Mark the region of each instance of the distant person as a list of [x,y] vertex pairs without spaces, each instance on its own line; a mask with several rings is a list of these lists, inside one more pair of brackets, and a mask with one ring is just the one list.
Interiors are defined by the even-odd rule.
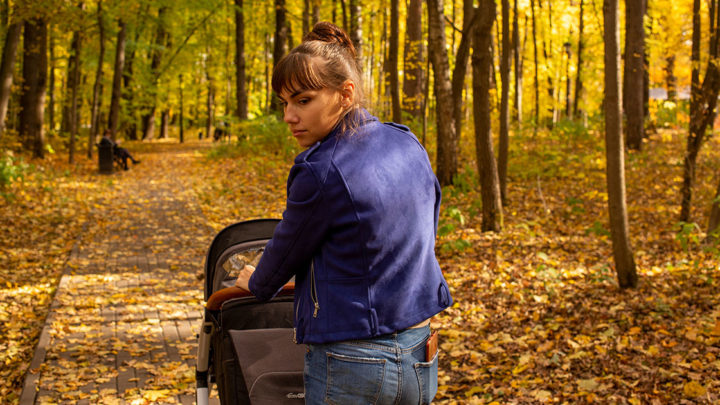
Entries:
[[111,139],[111,130],[107,129],[104,133],[99,145],[108,145],[113,147],[113,158],[118,161],[121,166],[124,170],[128,170],[128,159],[130,159],[135,166],[141,162],[133,158],[127,149],[119,146],[116,142]]

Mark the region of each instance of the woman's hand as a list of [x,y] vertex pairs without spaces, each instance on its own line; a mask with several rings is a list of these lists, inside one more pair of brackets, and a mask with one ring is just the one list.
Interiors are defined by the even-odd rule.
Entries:
[[255,267],[248,265],[246,265],[240,272],[237,279],[236,278],[235,286],[242,289],[250,292],[249,286],[248,286],[250,278],[255,270]]

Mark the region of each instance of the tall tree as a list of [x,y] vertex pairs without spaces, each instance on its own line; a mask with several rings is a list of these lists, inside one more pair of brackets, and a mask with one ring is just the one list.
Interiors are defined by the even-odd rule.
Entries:
[[[69,163],[74,163],[75,147],[76,139],[78,135],[79,120],[78,111],[78,88],[80,85],[80,57],[82,46],[82,34],[79,28],[73,32],[71,44],[71,52],[68,67],[67,89],[69,93],[69,102],[66,102],[68,121],[68,130],[70,134],[69,145]],[[84,10],[84,2],[79,2],[78,7],[81,12]]]
[[457,151],[456,132],[453,107],[453,97],[449,74],[449,64],[446,45],[446,37],[444,27],[443,0],[427,0],[428,12],[429,34],[428,43],[429,57],[433,67],[434,77],[434,90],[436,102],[437,136],[437,146],[436,169],[439,182],[443,186],[452,184],[453,178],[457,171]]
[[508,159],[509,137],[509,98],[510,76],[510,66],[512,55],[512,51],[510,37],[510,7],[509,0],[502,0],[501,4],[502,32],[502,38],[501,61],[500,72],[502,85],[501,94],[500,116],[499,118],[500,124],[498,160],[498,172],[501,197],[504,206],[507,204],[507,173]]
[[398,123],[402,123],[402,118],[400,101],[398,61],[399,57],[399,0],[390,0],[390,33],[388,53],[389,75],[390,92],[392,109],[392,120]]
[[118,22],[119,29],[117,36],[112,92],[108,121],[108,128],[110,129],[112,139],[116,139],[116,135],[119,121],[120,100],[122,95],[122,77],[124,68],[125,60],[126,32],[126,24],[121,18]]
[[[713,46],[711,47],[705,75],[702,84],[699,86],[699,69],[694,71],[700,58],[700,7],[699,0],[694,1],[692,64],[693,66],[691,89],[690,116],[689,134],[684,159],[683,182],[681,193],[682,198],[680,220],[686,222],[690,222],[690,213],[693,185],[695,178],[696,163],[699,152],[705,140],[707,129],[714,121],[718,95],[720,91],[720,68],[717,63],[719,49],[717,40],[720,36],[720,24],[715,24],[715,29],[712,33],[710,42]],[[716,16],[720,15],[720,7],[715,7]]]
[[23,82],[23,88],[20,100],[21,109],[19,119],[20,136],[26,149],[32,151],[34,157],[43,158],[45,150],[45,135],[43,126],[44,116],[44,104],[46,92],[47,70],[47,21],[41,17],[33,17],[24,21],[23,52],[23,66],[22,70]]
[[[285,0],[275,0],[275,32],[273,54],[273,67],[275,67],[282,57],[288,52],[287,45],[288,31],[287,26],[286,15]],[[275,102],[270,102],[270,107],[272,111],[279,111],[279,106]]]
[[158,11],[157,23],[153,48],[150,55],[151,60],[150,67],[151,81],[145,90],[149,93],[149,104],[141,119],[143,134],[142,139],[151,139],[154,137],[155,123],[155,114],[157,107],[157,88],[160,72],[159,70],[166,45],[168,35],[165,26],[165,17],[168,10],[168,6],[161,6]]
[[404,64],[403,101],[403,109],[417,124],[422,120],[422,106],[423,80],[424,43],[422,39],[422,0],[410,0],[408,7],[406,25],[406,33],[404,51]]
[[235,0],[235,37],[236,51],[235,56],[236,78],[236,115],[238,119],[243,120],[247,119],[248,115],[248,98],[245,84],[246,80],[245,41],[244,5],[242,0]]
[[533,41],[534,69],[534,113],[535,121],[534,130],[537,131],[537,129],[540,124],[540,116],[539,85],[540,87],[538,70],[539,68],[538,52],[537,33],[537,22],[535,12],[535,0],[530,0],[532,21]]
[[350,10],[349,15],[349,29],[350,27],[349,36],[356,49],[358,60],[362,60],[363,53],[362,50],[363,43],[362,38],[362,12],[360,0],[349,0],[349,6]]
[[[453,112],[456,132],[454,136],[454,142],[458,143],[463,129],[462,121],[463,117],[463,91],[467,74],[468,63],[474,30],[480,15],[475,10],[473,6],[473,0],[463,0],[463,32],[457,50],[455,57],[455,65],[453,70],[452,81]],[[457,144],[453,150],[458,150],[459,146]],[[457,157],[453,159],[457,162]],[[458,170],[455,167],[454,171]]]
[[480,20],[473,36],[473,54],[472,58],[473,78],[473,106],[475,121],[476,160],[480,179],[482,204],[482,231],[489,231],[500,232],[503,226],[503,215],[497,166],[494,155],[491,125],[490,91],[491,87],[491,68],[493,61],[491,46],[492,40],[492,28],[496,12],[495,0],[480,0],[479,10]]
[[720,181],[714,198],[712,202],[708,225],[707,233],[711,241],[715,241],[720,239]]
[[579,30],[578,35],[577,58],[576,69],[575,92],[573,107],[573,115],[575,119],[580,118],[581,113],[581,109],[580,105],[583,91],[583,79],[582,75],[584,42],[584,0],[580,0],[579,9]]
[[0,65],[0,136],[4,131],[6,126],[5,122],[12,88],[17,49],[23,26],[23,22],[18,20],[14,15],[13,20],[8,27],[4,43],[2,61]]
[[633,288],[637,286],[637,276],[632,249],[630,244],[627,212],[624,167],[624,148],[622,126],[622,109],[620,93],[620,60],[619,43],[618,0],[603,0],[604,23],[605,99],[604,99],[606,143],[608,206],[614,259],[619,286],[623,288]]
[[627,124],[626,129],[626,145],[629,149],[640,150],[644,136],[644,93],[643,88],[645,72],[644,60],[645,54],[645,37],[644,28],[645,0],[625,0],[626,10],[625,64],[624,71],[623,102]]
[[93,90],[91,110],[91,126],[88,138],[87,156],[91,158],[94,142],[99,132],[99,127],[100,107],[102,96],[102,84],[103,68],[105,49],[105,31],[104,16],[102,6],[102,0],[98,1],[97,15],[99,48],[97,65]]
[[523,60],[520,43],[519,27],[519,23],[518,0],[514,0],[513,37],[513,46],[515,58],[514,61],[514,78],[515,82],[514,105],[514,119],[518,124],[522,122],[523,109],[522,106],[523,102],[522,93],[523,86],[522,81],[523,76],[522,71],[522,64]]

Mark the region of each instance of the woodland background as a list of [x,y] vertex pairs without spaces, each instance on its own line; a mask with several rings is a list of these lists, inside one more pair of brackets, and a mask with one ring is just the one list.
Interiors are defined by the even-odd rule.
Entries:
[[[282,122],[268,83],[274,62],[300,41],[316,20],[331,20],[346,29],[360,51],[368,109],[381,119],[407,124],[427,148],[444,192],[437,252],[458,304],[436,320],[445,337],[439,400],[484,403],[614,401],[622,403],[717,403],[720,375],[718,291],[720,212],[720,144],[714,128],[720,80],[718,64],[720,8],[716,0],[646,1],[589,0],[369,1],[346,0],[204,1],[7,1],[0,3],[0,37],[4,46],[0,71],[0,219],[2,223],[0,325],[0,398],[15,400],[68,252],[97,197],[123,182],[97,178],[95,141],[106,128],[134,154],[149,153],[156,144],[178,143],[200,145],[194,166],[184,172],[216,231],[236,220],[281,215],[287,169],[297,149]],[[231,134],[230,141],[211,142],[217,127]],[[173,173],[157,172],[158,180]]]

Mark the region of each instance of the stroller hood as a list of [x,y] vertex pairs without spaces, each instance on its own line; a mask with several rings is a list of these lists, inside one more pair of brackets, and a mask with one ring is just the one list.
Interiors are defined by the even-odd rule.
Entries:
[[225,254],[236,246],[254,242],[265,242],[272,237],[275,227],[281,221],[276,219],[259,219],[247,221],[239,222],[225,228],[218,233],[211,244],[207,254],[205,265],[205,282],[204,295],[206,302],[219,286],[216,280],[226,279],[227,273],[220,265],[220,260]]

